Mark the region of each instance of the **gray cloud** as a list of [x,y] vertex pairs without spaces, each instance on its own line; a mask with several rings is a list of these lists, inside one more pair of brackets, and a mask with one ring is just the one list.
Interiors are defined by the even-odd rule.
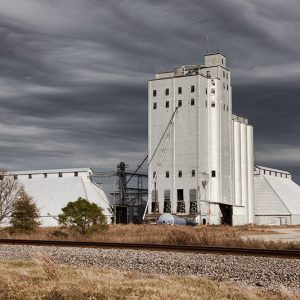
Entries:
[[296,180],[300,181],[299,136],[300,87],[297,83],[300,73],[299,53],[300,45],[299,1],[293,0],[283,1],[231,0],[199,1],[193,0],[145,1],[51,0],[0,0],[0,155],[3,167],[10,169],[23,169],[84,166],[90,166],[100,170],[112,170],[120,160],[125,160],[132,169],[142,160],[147,150],[147,80],[152,79],[155,72],[168,70],[184,64],[201,63],[207,48],[206,39],[208,35],[210,52],[219,50],[226,54],[232,72],[234,112],[248,116],[255,129],[255,139],[256,159],[259,163],[294,171]]

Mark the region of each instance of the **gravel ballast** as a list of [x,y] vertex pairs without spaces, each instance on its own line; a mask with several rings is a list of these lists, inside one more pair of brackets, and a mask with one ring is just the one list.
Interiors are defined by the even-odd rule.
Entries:
[[128,250],[104,249],[83,248],[32,246],[0,245],[0,260],[36,260],[42,255],[47,255],[55,262],[59,264],[71,264],[85,266],[95,266],[107,269],[116,269],[122,271],[137,271],[149,274],[180,275],[199,276],[205,276],[216,280],[225,281],[233,281],[243,285],[248,285],[261,287],[269,289],[282,289],[300,293],[300,260],[296,259],[289,259],[247,256],[221,255],[152,251]]

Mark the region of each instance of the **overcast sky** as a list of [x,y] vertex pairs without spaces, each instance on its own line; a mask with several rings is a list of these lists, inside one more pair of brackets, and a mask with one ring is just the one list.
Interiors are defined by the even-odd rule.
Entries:
[[92,167],[101,171],[113,170],[118,162],[122,160],[128,163],[130,168],[135,168],[147,153],[147,80],[152,79],[155,72],[170,70],[177,66],[202,63],[207,45],[205,36],[209,36],[209,47],[211,52],[219,50],[227,56],[232,75],[234,112],[248,117],[254,128],[256,162],[270,167],[286,169],[293,172],[296,182],[300,181],[300,0],[185,0],[156,1],[152,0],[103,1],[99,0],[0,0],[0,149],[1,167],[11,170],[80,167]]

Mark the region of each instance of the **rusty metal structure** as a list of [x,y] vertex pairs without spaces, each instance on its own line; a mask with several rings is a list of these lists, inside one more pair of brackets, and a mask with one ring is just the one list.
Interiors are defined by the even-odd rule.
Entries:
[[147,159],[147,156],[135,171],[131,171],[127,170],[127,166],[125,162],[121,162],[117,165],[117,169],[115,172],[107,173],[96,173],[95,175],[98,177],[114,177],[114,190],[110,194],[112,197],[111,201],[112,205],[113,212],[113,223],[118,224],[139,224],[143,222],[143,213],[144,213],[147,201],[148,191],[147,183],[148,181],[148,175],[140,171],[141,167]]

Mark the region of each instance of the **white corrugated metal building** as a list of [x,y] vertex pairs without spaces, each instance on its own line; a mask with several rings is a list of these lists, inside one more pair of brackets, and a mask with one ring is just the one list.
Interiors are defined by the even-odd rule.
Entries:
[[75,201],[79,197],[81,197],[100,206],[107,218],[107,222],[111,223],[112,212],[110,204],[101,186],[94,182],[92,178],[93,172],[91,168],[79,168],[75,169],[36,170],[10,172],[10,175],[19,180],[23,185],[27,193],[35,200],[40,211],[42,224],[44,226],[56,226],[58,223],[56,219],[62,208],[70,201]]
[[255,224],[278,225],[291,225],[300,224],[300,186],[293,182],[290,172],[259,166],[255,166],[254,177],[255,195],[254,199],[255,209]]

